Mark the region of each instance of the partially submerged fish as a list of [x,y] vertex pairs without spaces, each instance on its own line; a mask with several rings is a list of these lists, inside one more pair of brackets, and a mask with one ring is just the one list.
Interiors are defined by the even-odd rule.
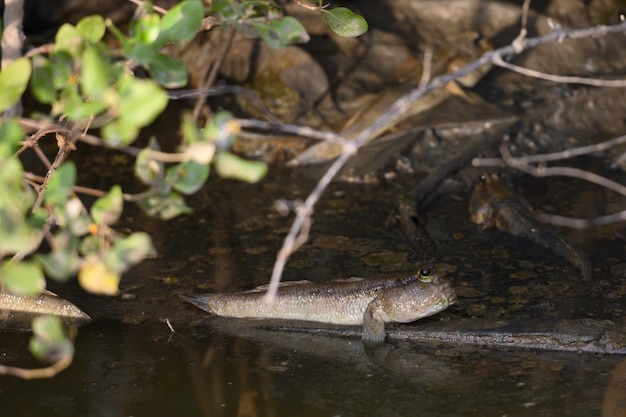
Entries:
[[37,296],[25,296],[13,294],[5,291],[0,291],[0,314],[4,311],[34,314],[48,314],[58,316],[64,318],[70,318],[80,320],[91,320],[90,316],[85,313],[75,305],[51,292],[47,291]]
[[501,181],[497,174],[484,174],[472,193],[470,200],[469,209],[471,217],[471,221],[479,225],[484,229],[494,226],[503,231],[519,237],[525,238],[565,259],[578,269],[584,278],[590,278],[592,273],[589,261],[585,255],[578,251],[562,238],[538,221],[532,212],[529,205],[519,197]]
[[277,298],[273,304],[268,304],[263,299],[267,286],[258,287],[252,290],[237,293],[188,295],[183,298],[198,307],[210,313],[226,317],[284,319],[301,320],[344,325],[363,325],[363,341],[382,342],[386,338],[385,323],[392,322],[406,323],[430,316],[444,310],[456,300],[455,292],[448,281],[439,277],[431,267],[421,269],[415,274],[398,276],[373,278],[349,278],[320,283],[305,281],[284,282],[279,287]]

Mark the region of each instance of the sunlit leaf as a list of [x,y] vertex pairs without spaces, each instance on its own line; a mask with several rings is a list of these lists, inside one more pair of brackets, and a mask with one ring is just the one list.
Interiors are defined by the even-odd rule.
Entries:
[[176,190],[184,194],[192,194],[199,190],[204,184],[208,178],[209,174],[209,166],[206,164],[200,164],[192,160],[175,165],[167,169],[166,179],[172,186]]
[[106,26],[103,17],[100,15],[92,15],[83,18],[77,23],[76,28],[77,32],[86,40],[91,43],[95,43],[100,41],[103,37],[106,30]]
[[51,178],[46,189],[44,199],[45,203],[49,206],[60,205],[64,205],[70,196],[72,194],[76,179],[76,167],[73,162],[67,161],[60,166],[54,173]]
[[55,38],[55,42],[53,50],[54,52],[65,51],[76,58],[80,53],[84,40],[81,34],[75,26],[66,23],[61,26],[57,32]]
[[107,74],[107,68],[108,62],[104,61],[96,49],[92,47],[87,47],[83,52],[82,57],[80,83],[82,92],[87,95],[91,96],[100,94],[108,87]]
[[149,80],[143,80],[131,78],[127,78],[120,89],[120,101],[118,110],[120,115],[120,120],[124,123],[131,126],[142,127],[151,123],[165,108],[168,102],[167,93],[157,84],[153,81]]
[[114,185],[106,195],[97,199],[92,206],[90,211],[95,222],[98,224],[110,225],[115,223],[119,218],[123,209],[123,197],[121,187],[118,185]]
[[91,293],[105,295],[116,295],[119,291],[119,283],[121,278],[119,274],[111,270],[100,260],[96,258],[87,258],[83,264],[78,274],[78,281],[83,289]]
[[45,278],[42,269],[37,263],[29,261],[14,262],[10,261],[4,261],[0,267],[0,283],[11,292],[23,295],[38,295],[45,287]]
[[201,23],[204,16],[204,6],[202,2],[197,0],[189,0],[181,3],[170,9],[163,17],[161,23],[162,32],[159,40],[162,45],[167,42],[188,41],[193,38],[200,28]]
[[184,64],[180,59],[159,53],[152,57],[148,67],[153,78],[161,85],[166,88],[180,88],[185,86],[188,82],[188,77],[187,70]]
[[135,21],[133,27],[134,31],[132,40],[137,41],[146,45],[152,45],[158,38],[161,28],[161,20],[159,15],[153,13],[144,15]]
[[29,346],[30,351],[35,357],[43,362],[50,363],[58,362],[62,357],[72,357],[74,353],[74,348],[73,344],[66,335],[60,317],[49,315],[44,315],[34,318],[32,324],[33,332],[33,336],[30,341]]
[[349,37],[356,37],[361,35],[368,30],[368,25],[364,18],[356,14],[349,9],[344,7],[338,7],[338,8],[327,10],[321,9],[324,14],[324,19],[332,30],[340,36]]
[[20,58],[8,64],[0,73],[0,113],[18,103],[27,86],[30,79],[31,71],[31,65],[29,60],[25,58]]
[[251,183],[257,182],[265,176],[267,172],[267,166],[265,163],[256,161],[249,161],[227,152],[222,152],[217,155],[216,156],[214,161],[216,170],[220,176],[239,180]]
[[268,23],[251,23],[257,30],[264,41],[272,48],[278,49],[281,48],[298,43],[304,43],[309,42],[310,38],[305,28],[294,18],[290,16],[287,16],[280,19],[272,20]]
[[108,268],[121,274],[127,270],[132,266],[144,260],[146,257],[155,253],[151,238],[147,233],[137,232],[127,237],[116,240],[110,251],[106,255],[105,262]]

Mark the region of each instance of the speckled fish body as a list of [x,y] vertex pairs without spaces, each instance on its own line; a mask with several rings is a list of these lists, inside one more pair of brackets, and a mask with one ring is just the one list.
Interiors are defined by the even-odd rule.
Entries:
[[277,298],[273,304],[266,303],[263,299],[267,286],[259,287],[249,291],[226,294],[207,294],[184,296],[187,301],[208,312],[224,317],[290,319],[345,325],[364,325],[364,338],[372,340],[385,339],[384,322],[409,322],[438,313],[454,302],[456,298],[450,283],[434,274],[431,269],[425,268],[414,274],[401,276],[373,278],[352,278],[319,283],[312,283],[307,281],[285,282],[279,288]]
[[84,320],[91,320],[90,316],[85,313],[75,305],[64,299],[57,296],[51,292],[46,292],[36,296],[25,296],[8,293],[0,290],[0,313],[4,310],[18,312],[33,314],[48,314],[63,317]]

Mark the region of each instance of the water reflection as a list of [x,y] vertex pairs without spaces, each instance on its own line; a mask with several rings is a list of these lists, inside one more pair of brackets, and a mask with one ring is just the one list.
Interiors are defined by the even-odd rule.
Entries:
[[[334,337],[302,331],[277,331],[233,320],[206,320],[189,332],[182,327],[173,335],[166,326],[138,326],[97,323],[80,328],[75,361],[67,371],[50,380],[29,382],[7,377],[0,378],[0,411],[3,416],[158,416],[222,417],[307,416],[486,416],[567,415],[612,417],[625,415],[626,362],[619,356],[549,352],[518,349],[496,349],[427,345],[393,341],[376,348],[365,348],[357,337]],[[34,365],[24,355],[28,337],[24,334],[0,333],[3,363],[26,366]]]

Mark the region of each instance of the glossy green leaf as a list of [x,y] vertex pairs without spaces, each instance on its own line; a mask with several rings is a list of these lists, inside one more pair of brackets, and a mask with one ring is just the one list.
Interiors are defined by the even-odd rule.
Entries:
[[162,45],[167,42],[186,41],[190,41],[199,30],[204,16],[204,6],[202,2],[197,0],[189,0],[181,3],[170,9],[163,17],[161,23],[162,32],[159,40]]
[[121,187],[118,185],[114,185],[106,195],[97,199],[92,206],[90,212],[96,224],[110,225],[115,223],[119,218],[123,209],[123,197]]
[[42,270],[38,263],[30,261],[13,262],[9,261],[5,261],[0,267],[0,283],[11,292],[22,295],[38,295],[45,287],[45,278]]
[[25,58],[20,58],[8,64],[0,73],[0,113],[13,106],[18,103],[27,86],[30,79],[31,71],[31,65],[29,60]]
[[120,274],[126,271],[132,266],[140,262],[150,255],[154,255],[155,251],[150,236],[146,233],[138,232],[132,234],[126,238],[118,239],[106,254],[105,263],[109,269]]
[[55,38],[55,42],[53,50],[56,53],[61,51],[65,51],[75,58],[79,56],[83,46],[84,40],[81,34],[75,26],[66,23],[61,26],[57,32]]
[[87,47],[83,52],[82,57],[80,82],[82,93],[91,96],[96,96],[101,94],[108,88],[107,71],[108,62],[104,61],[96,49],[92,47]]
[[187,214],[193,212],[185,203],[184,199],[178,193],[171,193],[170,195],[164,196],[157,195],[144,198],[139,201],[139,204],[142,209],[147,215],[165,220],[169,220],[182,214]]
[[153,58],[158,52],[154,45],[150,44],[140,43],[129,43],[124,49],[124,55],[130,59],[135,61],[142,66],[148,67]]
[[356,14],[349,9],[344,7],[340,7],[329,10],[321,9],[324,14],[324,19],[332,30],[340,36],[349,37],[356,37],[361,35],[368,30],[368,24],[362,16]]
[[70,161],[66,161],[54,172],[49,182],[45,192],[44,201],[48,206],[60,205],[64,205],[73,192],[73,188],[75,184],[77,172],[74,163]]
[[164,176],[164,164],[161,162],[154,159],[151,155],[152,151],[160,151],[160,147],[154,136],[150,140],[149,145],[138,154],[135,163],[135,174],[142,182],[148,185],[152,184],[156,179]]
[[24,131],[17,119],[13,118],[8,119],[4,119],[0,124],[0,161],[2,161],[6,158],[10,158],[14,159],[14,167],[10,169],[16,169],[15,177],[16,179],[22,176],[21,166],[16,158],[12,158],[15,153],[20,147],[20,143],[24,138]]
[[59,317],[50,315],[43,315],[33,319],[32,327],[33,329],[33,336],[30,341],[29,346],[30,351],[38,360],[48,363],[54,363],[65,357],[72,357],[74,353],[74,348],[73,344],[66,335]]
[[192,194],[198,191],[204,184],[208,178],[209,174],[209,166],[206,164],[200,164],[192,160],[175,165],[167,169],[166,179],[170,185],[171,184],[174,189],[184,194]]
[[46,275],[58,281],[65,281],[76,273],[80,265],[80,259],[77,252],[62,248],[43,255],[37,255],[37,259],[43,267]]
[[188,82],[188,75],[187,70],[184,64],[180,59],[160,53],[153,56],[149,64],[148,68],[153,78],[161,85],[166,88],[180,88],[185,86]]
[[217,173],[222,177],[235,179],[251,183],[257,182],[265,176],[267,172],[267,166],[265,163],[256,161],[249,161],[227,152],[222,152],[215,156],[214,162]]
[[153,81],[149,80],[141,80],[133,78],[127,78],[120,88],[120,100],[118,110],[122,122],[131,126],[142,127],[151,123],[157,116],[163,112],[168,102],[167,93]]
[[310,38],[305,28],[294,18],[290,16],[287,16],[280,19],[272,20],[268,23],[252,23],[252,24],[264,41],[272,48],[278,49],[298,43],[304,43],[308,42]]
[[103,17],[100,15],[93,15],[82,18],[77,24],[76,27],[77,32],[86,40],[91,43],[95,43],[101,41],[106,31],[106,26]]

